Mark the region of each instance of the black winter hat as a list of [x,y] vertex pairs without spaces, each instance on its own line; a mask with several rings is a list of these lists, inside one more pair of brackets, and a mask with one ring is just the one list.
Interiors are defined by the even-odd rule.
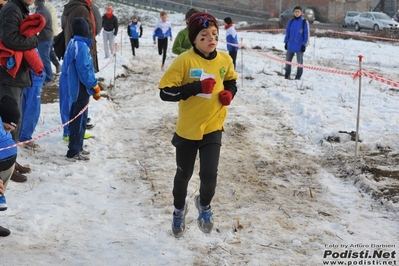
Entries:
[[199,10],[195,8],[191,8],[186,12],[185,17],[185,19],[189,19],[192,15],[198,12],[199,12]]
[[193,14],[190,18],[188,23],[189,39],[192,44],[194,44],[194,41],[199,32],[203,29],[204,29],[208,28],[209,24],[209,22],[213,22],[218,30],[219,32],[219,28],[217,20],[211,15],[209,13],[203,12],[198,12]]
[[232,19],[230,17],[226,17],[225,19],[224,17],[224,22],[227,24],[232,24]]
[[34,4],[39,7],[39,6],[43,6],[45,2],[45,0],[35,0],[35,3]]
[[12,97],[8,95],[4,95],[0,100],[0,115],[2,122],[4,122],[16,127],[19,121],[21,116],[17,101]]
[[73,19],[71,23],[71,28],[73,36],[77,35],[83,37],[87,38],[91,38],[91,34],[88,23],[85,18],[81,17],[77,17]]

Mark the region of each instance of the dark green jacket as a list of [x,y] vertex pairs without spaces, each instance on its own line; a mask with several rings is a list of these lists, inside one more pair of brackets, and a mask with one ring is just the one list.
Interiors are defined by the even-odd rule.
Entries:
[[190,49],[192,46],[191,42],[189,40],[188,33],[188,29],[186,26],[186,28],[180,31],[177,35],[175,39],[173,44],[172,51],[173,53],[179,55],[185,51]]

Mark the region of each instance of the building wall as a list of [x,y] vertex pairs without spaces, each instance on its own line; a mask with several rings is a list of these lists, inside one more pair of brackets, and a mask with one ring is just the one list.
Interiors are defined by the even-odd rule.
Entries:
[[[318,11],[321,17],[320,22],[341,23],[346,11],[358,11],[362,12],[369,11],[373,7],[377,5],[380,0],[220,0],[216,2],[219,5],[224,5],[239,8],[272,12],[275,12],[277,15],[289,8],[292,8],[296,6],[302,6],[315,7]],[[204,0],[200,1],[203,2],[215,4],[215,0]],[[176,2],[186,2],[183,0],[173,0]],[[397,3],[399,0],[392,0]]]

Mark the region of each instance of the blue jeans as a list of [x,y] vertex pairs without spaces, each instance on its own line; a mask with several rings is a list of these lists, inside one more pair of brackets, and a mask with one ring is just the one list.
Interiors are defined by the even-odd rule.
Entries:
[[19,136],[19,141],[26,141],[32,139],[32,135],[37,125],[39,119],[41,107],[41,87],[37,86],[33,86],[23,90],[22,107],[22,121]]
[[43,63],[46,74],[46,77],[45,82],[51,82],[53,77],[50,58],[50,52],[53,41],[52,39],[47,41],[41,42],[39,42],[39,44],[37,47],[38,50],[42,61]]
[[[303,64],[303,52],[295,52],[287,51],[286,57],[286,61],[292,62],[292,60],[295,54],[296,54],[297,62],[299,64]],[[286,64],[285,69],[285,77],[287,80],[290,76],[291,72],[291,66],[290,64]],[[298,67],[295,79],[300,79],[302,75],[303,71],[303,69],[302,67]]]

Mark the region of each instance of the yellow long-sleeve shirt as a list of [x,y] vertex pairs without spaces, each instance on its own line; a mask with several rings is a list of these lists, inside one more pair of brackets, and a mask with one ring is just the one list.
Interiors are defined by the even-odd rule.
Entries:
[[210,98],[205,98],[198,95],[189,97],[187,100],[180,100],[178,118],[176,125],[176,132],[180,137],[191,140],[201,140],[204,135],[218,130],[222,130],[227,113],[226,107],[221,104],[219,100],[219,92],[224,89],[223,81],[236,80],[237,77],[231,57],[226,53],[218,51],[214,59],[208,60],[195,53],[192,48],[177,57],[166,71],[159,84],[159,88],[172,87],[178,87],[195,81],[199,81],[202,73],[211,74],[215,76],[216,83],[214,89]]

